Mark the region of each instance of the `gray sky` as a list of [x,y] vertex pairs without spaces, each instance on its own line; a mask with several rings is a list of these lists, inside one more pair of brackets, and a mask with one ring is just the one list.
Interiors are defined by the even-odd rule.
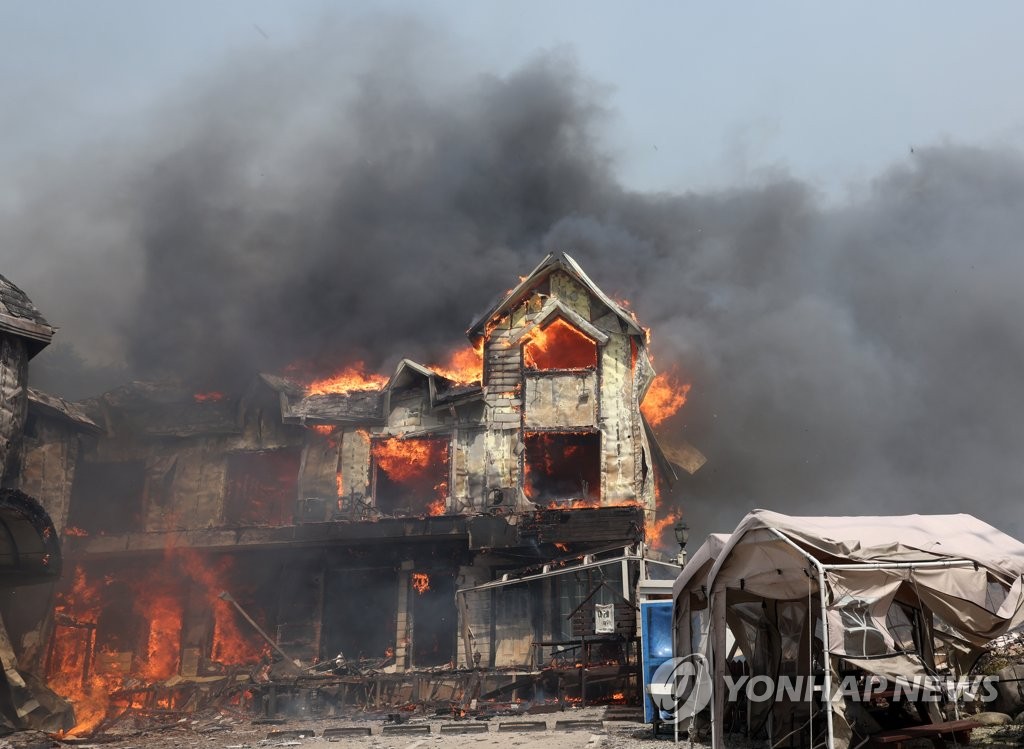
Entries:
[[783,2],[758,3],[674,2],[350,2],[241,0],[156,2],[152,1],[6,2],[0,8],[0,83],[6,99],[0,129],[0,164],[22,159],[37,149],[75,146],[131,128],[132,113],[148,108],[229,56],[261,56],[269,47],[291,43],[329,17],[345,19],[372,12],[418,13],[452,34],[475,65],[499,74],[513,70],[541,49],[567,47],[575,53],[585,74],[612,88],[606,138],[622,182],[637,189],[674,191],[738,186],[784,170],[840,200],[915,147],[946,142],[992,145],[1024,144],[1023,56],[1018,52],[1024,5],[1004,1],[971,6],[949,2],[851,3]]

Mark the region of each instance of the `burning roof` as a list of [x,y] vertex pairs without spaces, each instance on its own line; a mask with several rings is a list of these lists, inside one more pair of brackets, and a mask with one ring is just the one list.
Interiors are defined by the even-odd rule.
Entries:
[[483,389],[479,383],[464,384],[444,376],[431,368],[408,359],[402,359],[388,380],[372,379],[368,376],[356,382],[351,389],[334,392],[319,392],[324,387],[304,387],[291,380],[272,375],[263,374],[260,378],[281,395],[282,417],[285,423],[313,424],[344,423],[382,423],[389,409],[391,392],[420,381],[426,385],[429,396],[429,408],[434,409],[481,398]]
[[542,262],[498,303],[473,323],[467,332],[471,339],[475,339],[483,335],[488,322],[507,313],[526,298],[535,287],[557,270],[563,271],[580,284],[625,323],[630,334],[644,336],[645,332],[633,315],[605,294],[585,273],[571,256],[563,252],[549,254]]

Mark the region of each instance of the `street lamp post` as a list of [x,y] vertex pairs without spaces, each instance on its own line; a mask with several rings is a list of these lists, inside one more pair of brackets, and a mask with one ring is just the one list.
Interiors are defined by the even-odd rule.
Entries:
[[687,557],[685,548],[687,544],[689,536],[689,528],[685,521],[679,521],[673,528],[676,540],[680,547],[676,560],[680,567],[685,566]]

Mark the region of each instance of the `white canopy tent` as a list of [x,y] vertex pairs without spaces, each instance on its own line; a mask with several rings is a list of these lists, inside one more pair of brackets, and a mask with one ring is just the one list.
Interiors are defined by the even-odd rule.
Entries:
[[917,515],[886,517],[792,517],[760,509],[747,515],[730,536],[714,536],[698,551],[674,584],[677,655],[703,653],[712,665],[712,738],[715,749],[723,747],[727,662],[726,622],[744,653],[750,673],[775,678],[784,675],[808,677],[828,696],[831,709],[815,715],[820,698],[807,703],[772,701],[748,706],[750,723],[761,727],[787,709],[791,726],[809,732],[813,748],[816,729],[825,735],[816,740],[830,749],[847,744],[852,734],[836,679],[838,663],[892,679],[908,679],[936,674],[934,640],[944,638],[960,646],[960,658],[951,666],[965,667],[987,642],[1024,622],[1024,544],[969,515]]
[[694,653],[703,653],[706,649],[705,637],[707,636],[709,613],[706,583],[709,574],[720,554],[730,538],[729,534],[711,534],[691,557],[673,584],[674,650],[675,654]]

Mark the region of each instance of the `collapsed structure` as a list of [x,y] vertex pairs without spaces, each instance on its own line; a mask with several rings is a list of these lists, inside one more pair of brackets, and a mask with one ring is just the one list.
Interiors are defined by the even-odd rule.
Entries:
[[[973,724],[960,720],[943,722],[935,695],[942,696],[955,709],[957,695],[951,687],[966,676],[990,641],[1024,623],[1024,544],[968,514],[872,517],[794,517],[757,509],[746,516],[730,535],[712,534],[674,582],[675,654],[684,658],[702,657],[710,664],[710,678],[700,683],[705,699],[687,702],[696,711],[709,704],[714,748],[725,746],[724,733],[729,722],[752,737],[767,735],[772,746],[826,746],[830,749],[864,744],[868,739],[891,743],[918,738],[952,738],[962,744]],[[725,674],[737,677],[741,675],[773,684],[800,682],[808,689],[780,690],[767,699],[735,699],[740,690],[728,689]],[[885,708],[875,717],[872,712],[873,681],[881,676],[891,685],[926,684],[933,696],[901,696],[901,690],[876,691]],[[900,702],[915,704],[919,726],[908,728]],[[730,651],[726,631],[736,639]]]
[[[382,675],[414,672],[535,673],[543,668],[587,666],[592,653],[584,640],[599,634],[600,662],[611,667],[608,690],[619,691],[632,677],[633,589],[640,575],[658,567],[643,555],[655,521],[657,488],[676,480],[676,470],[659,446],[641,406],[654,379],[645,331],[627,310],[604,294],[567,254],[552,254],[467,331],[473,348],[459,372],[402,359],[391,378],[368,377],[354,369],[309,383],[292,376],[259,374],[244,393],[193,392],[179,383],[132,383],[78,405],[41,395],[23,441],[20,480],[49,510],[64,539],[66,570],[52,618],[21,627],[15,638],[30,662],[76,703],[80,724],[99,725],[111,704],[175,707],[194,697],[195,689],[248,667],[265,684],[281,681],[266,657],[272,649],[301,664],[306,675],[374,673],[379,704]],[[594,623],[596,607],[618,606],[611,632]],[[468,681],[455,681],[429,694],[466,697]],[[340,701],[370,698],[356,687],[330,693]],[[693,451],[673,455],[691,473],[701,464]],[[527,582],[499,596],[487,586],[522,578]],[[476,680],[475,696],[503,688]],[[670,408],[682,406],[684,390],[669,397]],[[410,698],[407,679],[394,699]]]

